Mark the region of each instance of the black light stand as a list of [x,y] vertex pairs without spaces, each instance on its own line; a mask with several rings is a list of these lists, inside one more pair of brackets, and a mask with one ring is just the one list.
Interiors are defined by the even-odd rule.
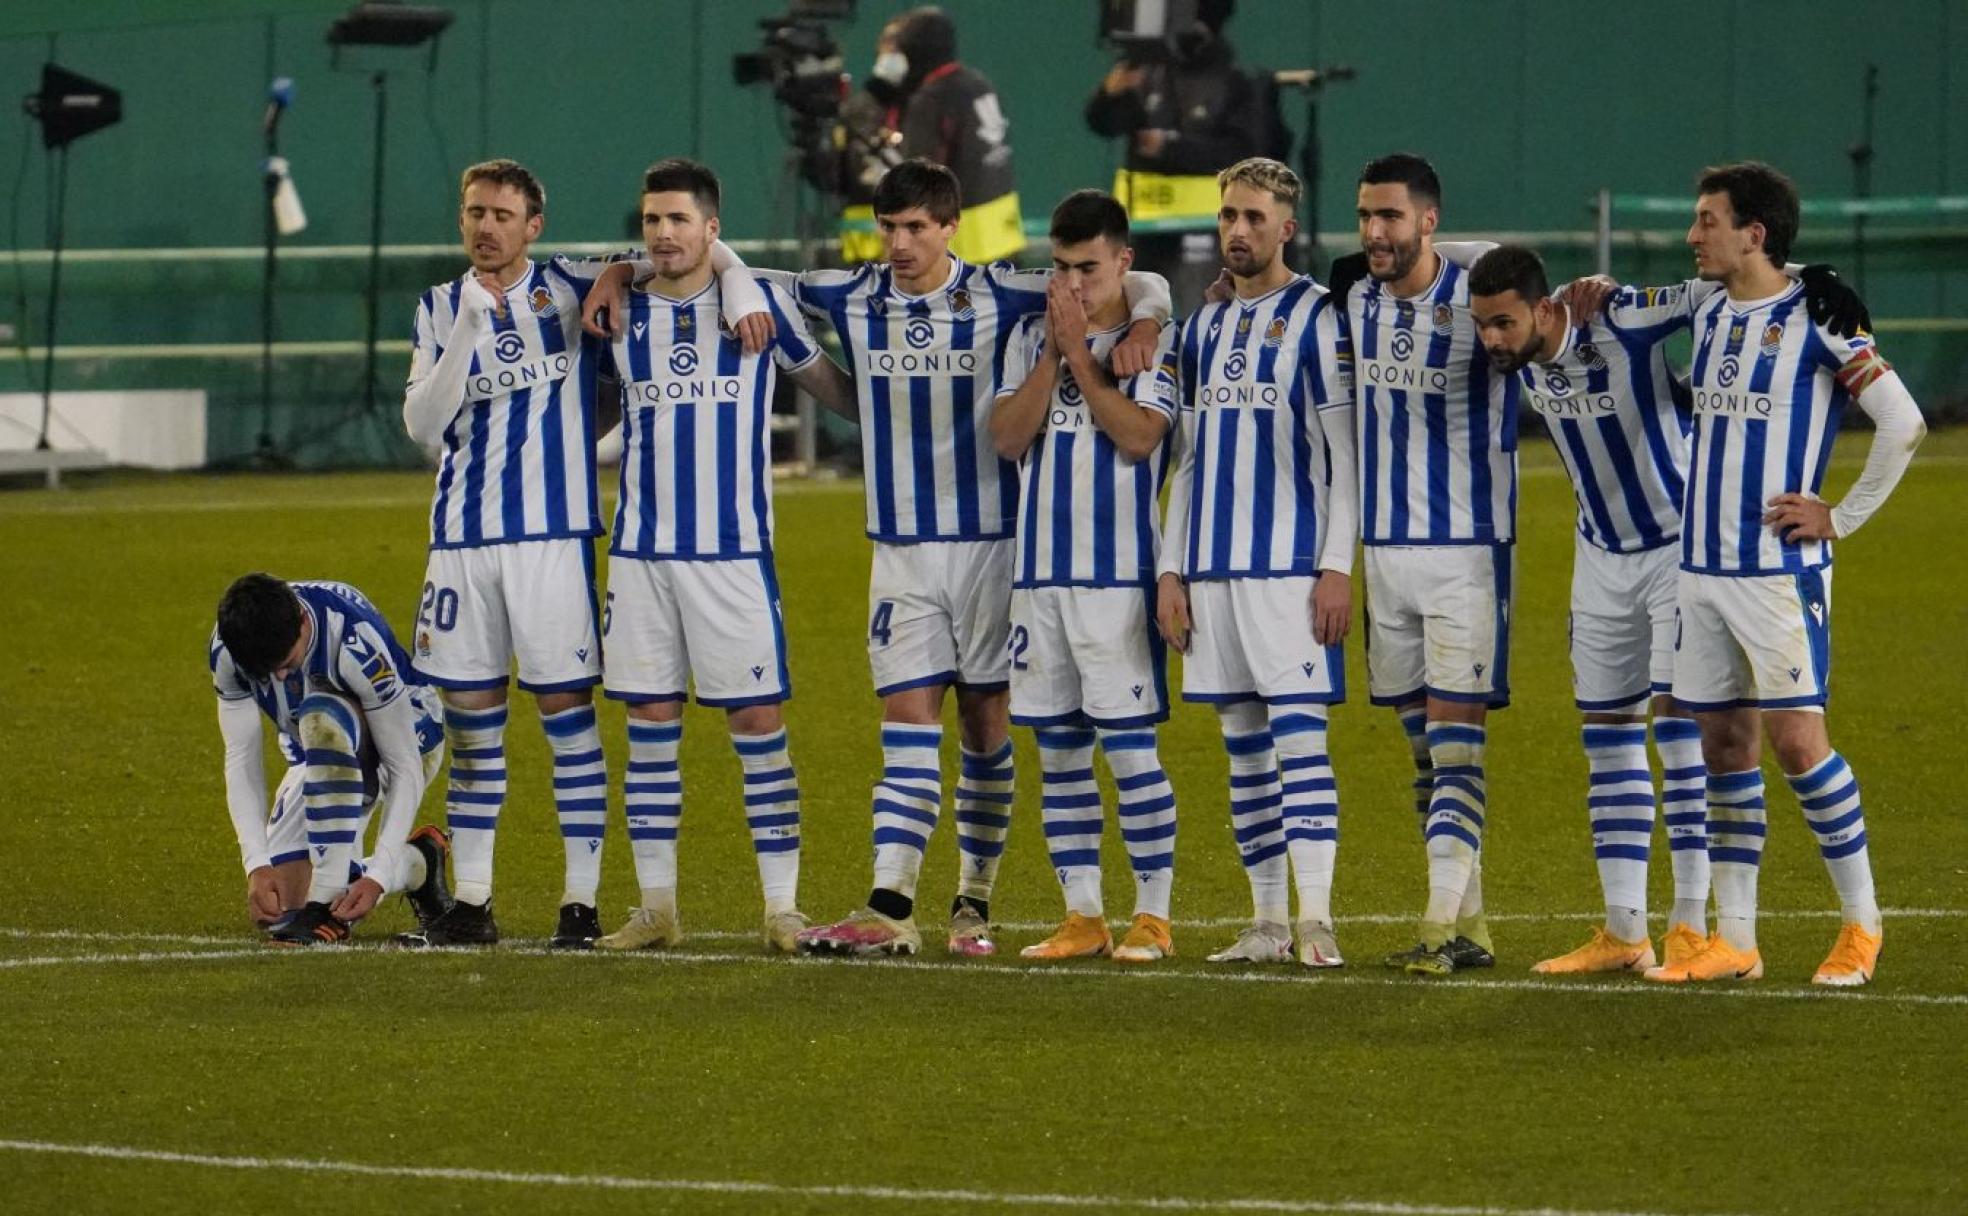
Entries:
[[1303,91],[1306,102],[1305,128],[1301,137],[1298,154],[1298,169],[1304,190],[1305,210],[1304,232],[1308,267],[1323,265],[1318,242],[1321,151],[1319,132],[1319,100],[1326,84],[1349,82],[1355,78],[1357,70],[1347,64],[1317,69],[1280,70],[1271,73],[1272,84],[1276,89],[1295,88]]
[[[1873,141],[1879,69],[1877,65],[1869,63],[1865,68],[1862,87],[1862,133],[1859,140],[1848,148],[1847,154],[1852,163],[1853,175],[1853,197],[1861,201],[1871,198],[1871,166],[1874,153]],[[1857,290],[1863,297],[1866,281],[1866,256],[1865,233],[1868,216],[1861,210],[1853,213],[1854,281]]]
[[279,125],[281,117],[291,103],[293,83],[290,78],[280,77],[272,82],[263,124],[265,154],[264,171],[264,253],[262,299],[261,424],[255,455],[255,462],[266,467],[285,467],[287,462],[278,449],[273,433],[273,348],[275,337],[275,286],[279,232],[277,200],[284,176],[275,168],[279,163]]
[[[339,67],[341,51],[347,45],[404,48],[431,44],[425,71],[435,70],[439,34],[449,26],[455,16],[450,10],[367,0],[336,20],[327,34],[333,65]],[[373,153],[369,276],[366,294],[366,347],[363,407],[365,416],[375,417],[378,403],[377,373],[383,230],[388,71],[380,68],[370,73],[374,102]]]
[[121,121],[121,91],[47,62],[43,68],[40,92],[24,97],[23,110],[41,123],[44,148],[56,151],[56,162],[50,283],[46,327],[41,419],[36,448],[44,452],[51,449],[52,398],[62,257],[65,241],[65,208],[69,145],[75,140]]

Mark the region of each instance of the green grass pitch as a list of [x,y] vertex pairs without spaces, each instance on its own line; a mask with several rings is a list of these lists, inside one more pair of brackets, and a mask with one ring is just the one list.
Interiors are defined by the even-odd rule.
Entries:
[[[1006,927],[998,960],[958,964],[939,945],[908,965],[767,960],[756,954],[757,888],[721,715],[693,707],[686,717],[682,908],[692,940],[668,957],[546,957],[561,868],[544,742],[525,704],[514,715],[496,907],[511,944],[477,955],[419,956],[373,948],[409,918],[396,900],[360,928],[357,948],[287,954],[255,945],[222,799],[220,747],[203,659],[213,604],[230,577],[250,569],[355,582],[405,631],[422,577],[427,476],[109,477],[69,491],[0,494],[0,859],[0,1209],[8,1211],[916,1211],[1925,1212],[1967,1208],[1968,1082],[1968,847],[1957,702],[1968,651],[1960,513],[1968,483],[1968,434],[1938,434],[1881,515],[1839,552],[1832,736],[1862,779],[1889,939],[1877,983],[1855,994],[1823,994],[1804,983],[1836,932],[1833,894],[1791,796],[1775,778],[1763,889],[1766,981],[1741,989],[1663,992],[1632,978],[1541,982],[1528,964],[1582,941],[1598,904],[1564,643],[1573,502],[1548,448],[1526,449],[1511,708],[1493,721],[1486,885],[1501,960],[1496,972],[1433,983],[1389,977],[1374,960],[1407,942],[1425,887],[1398,724],[1365,704],[1359,632],[1332,740],[1343,800],[1338,905],[1346,971],[1225,973],[1200,961],[1249,907],[1224,810],[1224,766],[1211,713],[1179,705],[1162,739],[1181,809],[1176,895],[1178,959],[1145,974],[1096,963],[1039,970],[1015,957],[1061,910],[1037,825],[1034,753],[1021,731],[1019,804],[994,913]],[[796,692],[788,717],[805,803],[804,909],[831,918],[857,905],[868,881],[868,790],[879,756],[864,651],[866,548],[855,486],[793,485],[778,498],[779,550]],[[938,927],[957,865],[948,824],[936,836],[923,883],[926,928]],[[635,891],[618,809],[606,860],[602,915],[612,928]],[[1131,885],[1110,830],[1108,911],[1124,915]],[[623,714],[611,704],[601,718],[619,784]],[[1865,438],[1841,446],[1833,490],[1854,476]],[[1656,837],[1655,908],[1668,894],[1664,844]]]

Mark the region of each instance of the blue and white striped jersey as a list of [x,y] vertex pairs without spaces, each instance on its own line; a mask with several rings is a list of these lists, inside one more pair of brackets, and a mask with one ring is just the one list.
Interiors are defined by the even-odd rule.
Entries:
[[[1098,424],[1071,370],[1061,365],[1046,412],[1046,422],[1020,463],[1020,498],[1013,586],[1023,588],[1054,586],[1113,587],[1146,585],[1155,579],[1159,537],[1159,498],[1168,462],[1168,441],[1137,462],[1124,457]],[[1132,376],[1116,386],[1124,396],[1174,422],[1175,412],[1174,326],[1164,328],[1155,369]],[[1043,355],[1047,319],[1042,313],[1026,318],[1015,332],[1005,357],[998,397],[1014,394]],[[1088,347],[1103,365],[1128,326],[1088,334]]]
[[1769,499],[1784,492],[1817,494],[1821,487],[1843,409],[1853,392],[1887,369],[1867,332],[1843,339],[1809,319],[1801,285],[1793,284],[1774,298],[1738,303],[1720,291],[1696,308],[1693,319],[1694,357],[1691,373],[1695,426],[1684,514],[1682,566],[1693,572],[1732,575],[1778,574],[1820,568],[1832,561],[1829,541],[1786,542],[1761,521]]
[[214,629],[208,645],[208,662],[217,696],[226,701],[252,698],[276,728],[283,756],[290,765],[302,763],[302,749],[297,736],[296,708],[310,691],[327,691],[349,698],[365,711],[380,710],[405,694],[405,687],[424,684],[383,616],[358,589],[336,581],[308,581],[290,583],[314,627],[314,637],[303,664],[283,681],[252,678],[238,668]]
[[[576,262],[557,256],[545,264],[535,263],[505,294],[504,316],[488,316],[476,343],[461,406],[444,433],[431,521],[431,548],[454,548],[564,537],[591,537],[601,532],[594,463],[594,390],[600,343],[584,334],[580,325],[581,302],[604,261]],[[423,292],[417,312],[410,383],[414,385],[434,367],[454,327],[467,274]]]
[[1009,538],[1014,534],[1018,487],[1017,466],[998,457],[986,428],[1011,334],[1023,318],[1044,311],[1046,274],[1017,270],[1004,261],[980,267],[952,257],[951,274],[942,288],[914,297],[897,289],[889,266],[872,264],[852,270],[814,270],[797,276],[796,300],[805,313],[828,319],[838,335],[859,398],[869,537],[883,542],[966,541]]
[[764,555],[771,545],[770,419],[778,369],[799,370],[821,354],[785,290],[761,279],[778,335],[767,352],[748,356],[720,319],[720,287],[716,280],[689,300],[675,301],[643,291],[630,291],[623,333],[609,347],[609,358],[623,386],[624,442],[619,499],[610,553],[626,557],[723,559]]
[[1513,540],[1517,487],[1516,421],[1518,379],[1493,373],[1468,307],[1467,270],[1442,257],[1436,281],[1412,300],[1395,297],[1376,279],[1353,286],[1346,304],[1358,363],[1358,444],[1362,505],[1362,539],[1367,545],[1435,545],[1504,543]]
[[1183,323],[1177,352],[1182,457],[1172,492],[1169,544],[1182,544],[1180,572],[1189,579],[1317,575],[1326,538],[1333,468],[1322,415],[1326,410],[1353,405],[1353,352],[1334,297],[1308,276],[1300,276],[1262,297],[1205,304]]
[[1664,288],[1619,290],[1608,303],[1602,320],[1569,328],[1564,345],[1549,361],[1530,363],[1518,371],[1524,401],[1543,419],[1571,479],[1578,507],[1577,529],[1587,542],[1612,553],[1631,553],[1660,547],[1679,539],[1691,424],[1686,388],[1673,375],[1666,358],[1666,339],[1688,326],[1686,283]]

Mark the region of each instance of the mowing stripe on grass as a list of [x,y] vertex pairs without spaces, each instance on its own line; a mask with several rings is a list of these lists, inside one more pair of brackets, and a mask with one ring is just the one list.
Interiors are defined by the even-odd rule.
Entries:
[[213,1155],[98,1144],[78,1144],[0,1138],[0,1151],[175,1164],[245,1171],[268,1171],[606,1190],[752,1195],[787,1198],[864,1200],[921,1205],[962,1204],[1090,1209],[1361,1214],[1365,1216],[1662,1216],[1656,1213],[1594,1209],[1416,1204],[1368,1200],[1241,1197],[1136,1196],[1058,1193],[1027,1193],[849,1184],[801,1185],[739,1179],[691,1179],[379,1164],[309,1158]]
[[53,956],[37,956],[0,959],[0,969],[53,966],[71,964],[95,965],[106,964],[168,962],[190,962],[266,956],[270,951],[265,945],[225,950],[199,951],[170,951],[123,953],[93,953]]

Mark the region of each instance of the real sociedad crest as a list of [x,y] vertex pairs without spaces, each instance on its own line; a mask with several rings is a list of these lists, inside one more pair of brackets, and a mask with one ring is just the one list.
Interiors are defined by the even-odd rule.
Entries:
[[528,297],[532,310],[537,317],[548,317],[556,315],[557,307],[550,292],[543,286],[536,286]]
[[1284,317],[1275,317],[1267,327],[1263,343],[1267,347],[1275,348],[1281,346],[1287,327],[1287,323]]
[[1433,315],[1433,327],[1436,333],[1446,336],[1452,332],[1454,323],[1454,311],[1448,303],[1438,303],[1434,306]]
[[963,321],[973,321],[976,316],[971,297],[967,289],[960,287],[951,291],[948,296],[949,306],[955,319]]
[[1783,326],[1775,322],[1771,322],[1764,328],[1760,345],[1760,354],[1766,358],[1774,358],[1779,353],[1784,333]]
[[1603,371],[1608,369],[1608,365],[1603,355],[1591,343],[1581,342],[1576,345],[1575,350],[1578,359],[1589,369]]

